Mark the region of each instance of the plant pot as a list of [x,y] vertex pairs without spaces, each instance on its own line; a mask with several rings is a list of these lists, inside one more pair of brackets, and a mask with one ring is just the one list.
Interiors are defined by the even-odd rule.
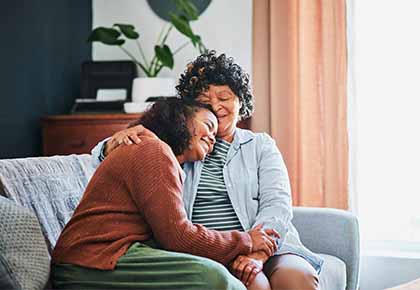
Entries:
[[133,80],[132,93],[132,103],[124,103],[124,109],[126,113],[139,113],[144,111],[148,106],[153,103],[145,101],[150,97],[171,97],[176,95],[175,84],[175,79],[171,78],[148,78],[140,77]]
[[132,101],[136,103],[144,103],[148,97],[170,97],[176,95],[175,84],[175,79],[171,78],[144,78],[140,77],[133,80],[132,93]]

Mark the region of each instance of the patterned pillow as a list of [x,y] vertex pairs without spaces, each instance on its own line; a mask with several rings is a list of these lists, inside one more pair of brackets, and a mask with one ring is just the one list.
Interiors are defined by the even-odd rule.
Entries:
[[4,197],[0,196],[0,289],[43,289],[48,281],[50,269],[50,265],[49,256],[46,243],[41,231],[37,218],[27,209],[17,205],[13,202]]

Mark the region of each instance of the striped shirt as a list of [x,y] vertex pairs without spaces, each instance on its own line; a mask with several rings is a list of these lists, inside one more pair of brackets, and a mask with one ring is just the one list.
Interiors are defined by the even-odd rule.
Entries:
[[217,139],[212,153],[206,156],[203,166],[198,187],[197,194],[193,207],[192,218],[192,223],[201,224],[211,229],[224,231],[229,230],[243,230],[236,213],[234,210],[226,189],[223,174],[223,168],[226,162],[228,150],[231,144],[221,139]]

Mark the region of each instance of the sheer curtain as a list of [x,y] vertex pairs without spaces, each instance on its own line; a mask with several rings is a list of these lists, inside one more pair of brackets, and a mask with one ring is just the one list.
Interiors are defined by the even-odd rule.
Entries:
[[396,1],[347,1],[352,8],[352,27],[354,38],[349,38],[353,53],[349,54],[349,65],[354,68],[353,76],[355,88],[351,94],[355,97],[354,107],[355,139],[357,143],[354,160],[355,168],[355,185],[356,202],[362,233],[362,237],[369,250],[404,251],[420,251],[420,167],[420,79],[418,71],[420,67],[420,41],[419,32],[420,22],[418,1],[406,0]]
[[304,0],[254,0],[254,24],[253,69],[254,92],[256,97],[256,110],[251,126],[254,131],[267,131],[275,138],[285,159],[289,172],[295,205],[334,207],[348,209],[348,153],[346,80],[347,74],[345,0],[308,1]]

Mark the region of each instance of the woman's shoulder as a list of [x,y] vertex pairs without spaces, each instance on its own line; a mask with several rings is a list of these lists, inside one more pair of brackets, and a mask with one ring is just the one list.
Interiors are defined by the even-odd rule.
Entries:
[[237,128],[236,131],[236,135],[237,133],[239,143],[244,144],[250,142],[255,143],[256,147],[267,143],[272,143],[275,141],[274,140],[268,133],[264,132],[254,132],[250,130],[246,129]]

